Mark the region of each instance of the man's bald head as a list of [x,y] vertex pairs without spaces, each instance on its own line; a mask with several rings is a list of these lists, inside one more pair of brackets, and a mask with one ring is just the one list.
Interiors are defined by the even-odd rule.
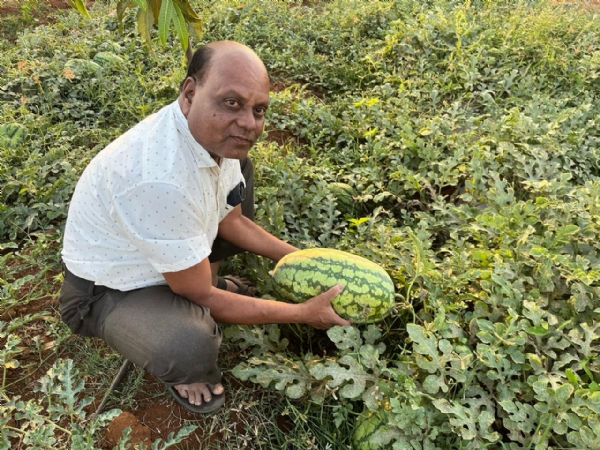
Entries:
[[[256,66],[259,70],[264,70],[264,75],[268,80],[268,73],[262,61],[254,51],[248,47],[235,41],[224,40],[222,41],[216,41],[205,45],[198,48],[193,55],[189,63],[186,78],[191,77],[199,84],[203,83],[211,67],[220,59],[239,60],[245,60],[251,64]],[[180,87],[183,85],[184,79]]]

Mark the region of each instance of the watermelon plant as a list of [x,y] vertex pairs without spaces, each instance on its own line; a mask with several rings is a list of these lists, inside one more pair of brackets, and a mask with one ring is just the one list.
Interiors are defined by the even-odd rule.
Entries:
[[357,417],[355,421],[355,429],[352,438],[352,445],[354,450],[375,450],[384,448],[379,444],[377,442],[377,435],[381,432],[385,432],[386,430],[387,418],[384,410],[374,412],[367,409]]
[[[247,2],[190,3],[203,21],[203,40],[235,39],[254,47],[272,73],[271,107],[264,139],[251,151],[256,170],[256,222],[301,248],[333,248],[368,259],[388,273],[395,287],[394,309],[382,321],[320,331],[298,326],[226,327],[222,358],[226,384],[237,376],[245,389],[232,382],[233,409],[199,424],[203,430],[181,445],[209,448],[218,446],[204,437],[220,432],[218,448],[243,448],[253,444],[267,448],[403,448],[600,449],[599,394],[600,285],[599,260],[600,137],[596,120],[600,113],[598,72],[600,26],[592,10],[574,2],[403,1]],[[43,282],[48,266],[59,272],[61,230],[74,184],[90,158],[119,134],[175,98],[184,71],[183,52],[177,40],[155,48],[158,58],[148,58],[138,34],[118,34],[118,18],[100,1],[89,20],[73,10],[56,23],[22,33],[16,41],[0,41],[0,124],[18,124],[26,130],[26,139],[0,145],[0,260],[5,268],[0,281],[0,319],[8,323],[0,340],[7,379],[4,390],[9,400],[17,396],[15,381],[39,366],[50,369],[57,354],[66,349],[90,388],[107,389],[110,372],[80,340],[68,339],[55,310],[30,316],[18,313],[20,305],[41,296],[55,297],[58,283]],[[250,278],[267,298],[281,298],[269,273],[273,263],[245,254],[227,262],[223,269]],[[45,423],[47,436],[57,433],[56,448],[71,448],[70,436],[47,422],[49,404],[43,392],[32,393],[35,423]],[[98,63],[100,71],[73,71],[64,65],[74,58]],[[123,13],[124,26],[136,22],[136,5]],[[69,430],[84,419],[76,416],[57,425]],[[106,51],[123,59],[116,65],[96,54]],[[25,428],[7,439],[22,445]],[[50,337],[54,347],[46,349],[42,337]],[[232,415],[246,420],[234,425]]]

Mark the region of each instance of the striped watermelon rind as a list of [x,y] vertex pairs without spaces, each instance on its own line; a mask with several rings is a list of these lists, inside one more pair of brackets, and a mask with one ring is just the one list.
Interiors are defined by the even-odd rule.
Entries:
[[354,205],[354,200],[355,190],[349,185],[345,183],[339,182],[333,182],[328,185],[329,189],[335,196],[338,203],[343,206],[349,208]]
[[25,141],[27,135],[27,131],[25,127],[17,123],[8,123],[0,125],[0,144],[10,148],[15,148],[21,144]]
[[[374,411],[366,410],[358,416],[355,422],[355,427],[352,439],[352,446],[354,450],[383,450],[380,445],[372,443],[371,440],[375,433],[387,427],[387,414],[383,411]],[[389,445],[384,448],[391,448]]]
[[114,67],[112,66],[120,67],[124,65],[126,61],[122,57],[111,52],[105,51],[101,51],[94,56],[93,61],[104,67]]
[[66,61],[64,68],[72,71],[79,75],[84,74],[96,74],[102,71],[102,67],[97,63],[93,61],[83,59],[76,58]]
[[356,323],[372,323],[383,319],[389,314],[394,302],[394,285],[390,277],[382,267],[362,257],[334,249],[305,249],[288,254],[279,261],[272,273],[274,282],[279,294],[287,300],[298,302],[303,302],[321,293],[338,284],[344,285],[344,290],[332,300],[332,306],[337,314]]

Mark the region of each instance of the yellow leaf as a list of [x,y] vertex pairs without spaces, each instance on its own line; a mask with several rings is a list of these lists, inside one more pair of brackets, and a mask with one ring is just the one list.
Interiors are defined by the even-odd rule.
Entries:
[[78,11],[85,17],[89,19],[90,18],[91,18],[88,12],[85,4],[83,0],[75,0],[75,5]]
[[158,21],[161,4],[160,5],[160,0],[149,0],[150,8],[152,11],[154,19],[154,23],[157,23]]
[[194,34],[194,35],[199,41],[202,37],[203,32],[202,29],[202,24],[199,22],[192,22],[194,23],[190,23],[191,29]]
[[149,49],[151,48],[151,43],[150,30],[154,23],[154,17],[150,7],[145,10],[141,9],[138,10],[137,21],[138,30],[141,36],[146,43]]
[[15,369],[19,367],[19,362],[16,360],[12,360],[5,363],[5,368],[11,369]]
[[200,23],[201,19],[197,15],[190,5],[188,0],[173,0],[175,4],[181,11],[187,22],[192,23]]

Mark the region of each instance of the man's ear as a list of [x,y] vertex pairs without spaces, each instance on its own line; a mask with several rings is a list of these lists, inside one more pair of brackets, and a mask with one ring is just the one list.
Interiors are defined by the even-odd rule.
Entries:
[[195,94],[196,81],[192,77],[188,77],[184,82],[181,89],[180,94],[180,103],[181,109],[183,113],[186,117],[191,107],[192,101]]

